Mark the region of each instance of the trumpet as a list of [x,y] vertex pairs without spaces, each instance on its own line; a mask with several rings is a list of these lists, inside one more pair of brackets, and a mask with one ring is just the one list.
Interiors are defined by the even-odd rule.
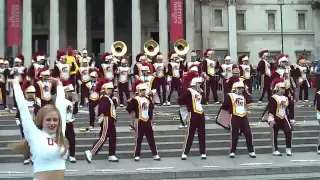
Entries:
[[119,57],[120,57],[126,54],[127,50],[127,47],[125,43],[121,41],[115,41],[111,46],[111,51],[114,56]]
[[183,56],[187,54],[189,50],[190,47],[187,41],[182,39],[178,40],[174,43],[174,50],[178,55],[182,55]]
[[148,56],[152,57],[157,55],[160,49],[159,50],[159,45],[156,41],[152,40],[147,40],[149,41],[145,42],[144,47],[144,51]]

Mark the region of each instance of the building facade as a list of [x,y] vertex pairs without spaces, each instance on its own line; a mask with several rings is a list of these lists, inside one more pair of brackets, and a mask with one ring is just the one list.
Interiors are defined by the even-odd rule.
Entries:
[[[54,55],[57,49],[66,49],[68,45],[80,50],[86,47],[90,53],[97,54],[106,51],[110,51],[111,44],[115,41],[122,41],[126,43],[129,51],[133,56],[142,51],[144,42],[152,38],[159,43],[161,52],[167,54],[172,44],[169,43],[170,11],[169,0],[104,0],[52,0],[48,1],[38,0],[22,0],[22,46],[21,50],[25,57],[30,57],[33,51],[41,50]],[[320,33],[320,13],[316,0],[270,0],[266,1],[260,0],[185,0],[185,36],[190,45],[190,49],[196,50],[200,54],[206,47],[215,49],[217,59],[222,59],[226,53],[230,53],[231,57],[235,60],[239,54],[247,53],[253,63],[258,61],[258,52],[264,49],[269,49],[275,55],[281,52],[282,48],[290,57],[291,61],[295,63],[298,54],[305,54],[311,59],[320,58]],[[0,25],[0,56],[4,56],[6,51],[6,26],[5,1],[0,1],[0,18],[5,20]]]

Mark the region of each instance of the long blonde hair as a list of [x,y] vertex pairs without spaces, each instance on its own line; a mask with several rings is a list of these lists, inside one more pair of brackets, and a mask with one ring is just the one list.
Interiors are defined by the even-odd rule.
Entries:
[[[43,127],[44,116],[50,112],[55,111],[58,113],[59,119],[58,127],[56,133],[56,140],[57,144],[60,148],[64,147],[64,152],[61,153],[62,157],[67,152],[68,148],[68,143],[64,136],[62,131],[62,127],[61,116],[59,110],[54,106],[50,104],[46,105],[39,110],[36,116],[36,118],[34,122],[36,126],[40,129],[44,128]],[[28,142],[24,139],[23,139],[18,142],[12,145],[12,147],[11,147],[13,152],[22,153],[26,152],[27,151],[29,147]]]

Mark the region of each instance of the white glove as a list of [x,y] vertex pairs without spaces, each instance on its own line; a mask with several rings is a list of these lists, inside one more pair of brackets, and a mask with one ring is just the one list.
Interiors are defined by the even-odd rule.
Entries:
[[21,124],[20,120],[16,120],[16,122],[17,126],[21,125]]
[[83,83],[79,80],[78,79],[78,84],[81,85]]
[[220,74],[224,77],[226,76],[226,73],[224,72]]
[[152,95],[153,95],[157,92],[156,89],[152,89],[151,93],[152,91]]

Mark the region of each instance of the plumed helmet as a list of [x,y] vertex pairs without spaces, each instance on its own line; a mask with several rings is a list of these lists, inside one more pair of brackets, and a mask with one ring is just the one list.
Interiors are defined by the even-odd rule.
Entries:
[[103,78],[101,79],[97,82],[97,83],[95,87],[95,91],[97,92],[101,92],[102,88],[102,87],[104,84],[112,82],[113,81],[107,78]]

